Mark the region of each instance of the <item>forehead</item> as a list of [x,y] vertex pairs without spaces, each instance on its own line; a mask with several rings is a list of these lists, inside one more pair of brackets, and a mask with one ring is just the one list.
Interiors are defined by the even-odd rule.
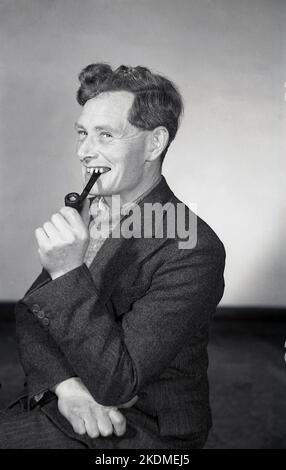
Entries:
[[117,127],[121,125],[126,125],[128,114],[134,100],[134,96],[132,93],[125,91],[118,91],[114,92],[105,92],[87,101],[83,107],[78,123],[85,125],[101,125],[108,124]]

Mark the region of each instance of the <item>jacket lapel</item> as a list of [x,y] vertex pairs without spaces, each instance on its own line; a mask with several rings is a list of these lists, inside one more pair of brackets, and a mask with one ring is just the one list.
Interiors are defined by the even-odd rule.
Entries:
[[[148,256],[166,242],[166,238],[156,238],[155,227],[152,226],[152,236],[149,238],[142,237],[138,238],[133,237],[128,239],[122,237],[120,232],[120,238],[107,238],[89,268],[93,279],[99,293],[100,297],[103,302],[109,298],[121,275],[131,264],[140,263]],[[141,210],[141,226],[143,234],[144,213],[143,208],[145,203],[159,203],[163,205],[170,201],[174,196],[163,176],[159,184],[138,204]],[[128,218],[128,214],[121,219],[120,226]]]

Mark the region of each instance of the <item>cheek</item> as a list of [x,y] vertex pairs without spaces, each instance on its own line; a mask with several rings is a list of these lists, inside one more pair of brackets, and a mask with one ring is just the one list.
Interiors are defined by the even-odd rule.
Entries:
[[101,155],[122,173],[130,178],[134,177],[138,177],[141,172],[144,162],[144,157],[145,147],[143,142],[134,141],[127,144],[124,142],[117,142],[113,144],[107,145],[101,148]]
[[140,156],[139,158],[138,154],[132,152],[132,153],[128,154],[127,158],[124,159],[124,162],[122,162],[122,168],[126,177],[128,174],[128,179],[131,180],[135,181],[137,179],[141,172],[141,165],[142,167]]
[[130,171],[138,173],[143,166],[144,165],[144,161],[145,149],[144,143],[140,142],[134,142],[134,144],[129,146],[129,147],[125,155],[125,160],[126,164],[130,169]]

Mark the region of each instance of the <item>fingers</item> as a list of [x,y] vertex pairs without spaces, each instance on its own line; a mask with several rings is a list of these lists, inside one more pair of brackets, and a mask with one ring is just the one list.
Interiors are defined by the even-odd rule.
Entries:
[[74,432],[80,435],[84,435],[86,432],[86,427],[84,421],[79,417],[75,416],[71,416],[70,419],[70,424],[72,425]]
[[[88,435],[93,438],[100,436],[106,437],[112,435],[113,433],[118,436],[122,436],[126,431],[126,420],[124,416],[120,411],[113,407],[108,413],[105,410],[95,409],[91,413],[85,420],[85,424]],[[97,423],[97,430],[96,428]]]
[[45,224],[44,222],[43,228],[49,238],[54,239],[58,239],[60,235],[59,232],[55,226],[50,222],[46,222]]
[[71,233],[71,229],[68,225],[64,218],[59,214],[54,214],[51,218],[51,222],[49,221],[43,224],[43,227],[40,227],[35,230],[35,234],[38,244],[40,248],[45,248],[49,246],[51,241],[60,240],[66,239],[69,240]]
[[62,215],[62,214],[57,213],[52,215],[51,220],[54,225],[58,230],[61,234],[62,233],[67,236],[69,235],[71,231],[71,227],[70,226],[66,220]]
[[126,420],[122,413],[115,408],[114,408],[109,411],[109,416],[113,426],[114,432],[117,436],[122,436],[126,431]]
[[100,434],[105,437],[113,434],[113,426],[108,414],[107,415],[106,411],[99,409],[101,408],[95,408],[97,409],[93,409],[93,415],[95,420],[97,420],[98,429]]
[[87,413],[83,417],[85,429],[89,437],[94,438],[101,436],[106,437],[112,435],[114,427],[115,434],[119,436],[124,434],[125,430],[126,430],[125,419],[120,412],[115,411],[111,414],[111,418],[105,411],[101,411],[99,408],[94,409],[91,407]]
[[84,417],[84,423],[86,431],[89,437],[94,438],[100,437],[99,436],[99,429],[97,421],[92,414],[91,412]]
[[73,227],[77,224],[81,223],[82,225],[82,219],[80,215],[76,209],[70,207],[66,207],[61,208],[60,211],[59,211],[65,219],[68,224]]
[[[70,207],[62,207],[64,208],[60,209],[60,213],[64,218],[67,224],[69,224],[70,228],[75,235],[81,240],[84,240],[88,238],[88,234],[87,225],[78,212],[74,209]],[[86,208],[83,209],[86,211]]]
[[86,400],[68,399],[60,398],[58,401],[58,408],[60,412],[70,423],[75,433],[82,435],[86,434],[93,439],[100,437],[100,436],[105,437],[111,436],[113,433],[117,436],[122,436],[126,431],[126,420],[123,414],[116,407],[105,407],[96,403],[97,402],[92,403],[90,399]]
[[49,238],[46,233],[44,229],[40,227],[35,230],[35,234],[37,242],[40,248],[44,248],[49,246]]
[[[75,209],[68,207],[63,207],[60,212],[52,215],[51,220],[43,224],[43,226],[36,229],[35,234],[38,244],[40,248],[48,247],[50,241],[55,242],[62,241],[72,243],[76,235],[80,240],[86,238],[88,232],[86,226],[85,226],[81,217]],[[89,216],[89,210],[87,204],[84,209],[85,213],[85,217],[88,222]]]

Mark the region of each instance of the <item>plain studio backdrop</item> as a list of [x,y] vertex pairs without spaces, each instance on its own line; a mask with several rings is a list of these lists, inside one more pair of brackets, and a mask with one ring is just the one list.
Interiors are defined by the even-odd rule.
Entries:
[[64,194],[81,188],[80,165],[76,158],[74,123],[80,111],[75,99],[78,72],[89,63],[103,61],[115,65],[144,65],[171,78],[181,90],[185,103],[185,116],[177,137],[166,157],[163,172],[176,195],[188,204],[197,203],[199,215],[208,222],[222,239],[227,250],[226,285],[223,305],[286,306],[286,294],[285,141],[285,44],[286,0],[278,0],[13,0],[0,0],[0,101],[1,127],[0,132],[1,175],[0,188],[1,210],[1,267],[0,300],[16,300],[22,296],[40,270],[33,230],[43,223],[63,205]]

